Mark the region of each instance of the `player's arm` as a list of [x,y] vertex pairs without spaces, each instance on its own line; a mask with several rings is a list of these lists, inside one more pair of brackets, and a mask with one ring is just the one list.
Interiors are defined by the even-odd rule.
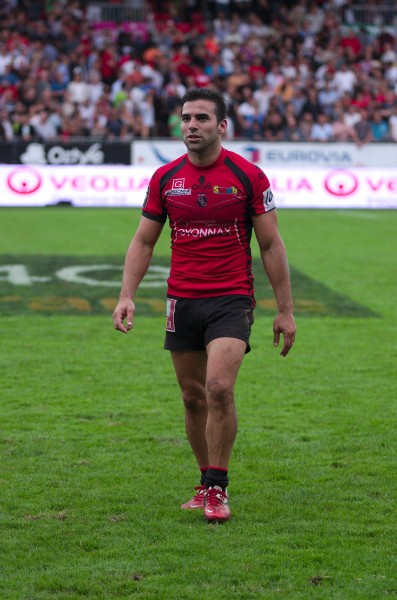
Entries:
[[280,353],[282,356],[286,356],[294,343],[296,331],[296,326],[293,314],[293,304],[291,291],[290,276],[288,262],[284,244],[278,229],[276,209],[264,214],[253,216],[253,226],[260,250],[261,257],[265,270],[274,292],[278,308],[278,312],[273,324],[274,338],[274,345],[278,346],[280,338],[280,334],[283,333],[284,340],[283,347]]
[[[133,318],[135,310],[135,306],[133,299],[140,283],[149,268],[155,245],[161,233],[163,227],[163,223],[142,216],[139,225],[127,251],[124,264],[122,281],[118,304],[115,309],[113,315],[114,328],[127,334],[133,325]],[[126,319],[126,325],[122,322]]]

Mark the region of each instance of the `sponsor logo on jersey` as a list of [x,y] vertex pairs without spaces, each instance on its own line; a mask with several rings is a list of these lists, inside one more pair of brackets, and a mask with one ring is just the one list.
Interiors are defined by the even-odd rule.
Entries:
[[177,179],[173,179],[172,184],[172,188],[173,190],[178,189],[183,189],[184,187],[185,182],[185,178],[181,178]]
[[238,189],[234,186],[228,187],[222,187],[218,185],[214,185],[216,186],[213,186],[213,192],[216,194],[226,194],[235,195],[238,193]]
[[165,192],[165,196],[175,196],[190,195],[191,193],[191,189],[186,189],[184,188],[185,182],[185,178],[181,178],[177,179],[173,179],[172,182],[172,189],[170,190],[166,190]]
[[191,189],[173,189],[165,191],[165,196],[176,196],[191,195]]
[[276,208],[276,207],[272,190],[269,187],[263,194],[263,199],[264,205],[266,212]]
[[196,184],[192,184],[192,189],[195,190],[207,190],[211,189],[211,184],[209,183],[200,183]]
[[202,190],[202,191],[211,189],[211,184],[207,182],[205,176],[201,175],[198,179],[198,183],[192,184],[192,189],[195,190]]
[[204,238],[216,236],[227,236],[233,234],[233,228],[230,226],[215,226],[211,227],[205,226],[203,227],[175,227],[175,232],[176,236],[200,238]]

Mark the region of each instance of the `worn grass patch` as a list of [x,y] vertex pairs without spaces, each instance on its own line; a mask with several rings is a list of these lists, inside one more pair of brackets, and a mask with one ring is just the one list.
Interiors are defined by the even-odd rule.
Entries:
[[[92,314],[109,314],[117,302],[124,257],[90,256],[78,256],[4,255],[0,257],[0,275],[2,282],[0,297],[0,315],[26,314],[31,313],[52,315],[57,314],[81,315]],[[334,291],[291,266],[291,281],[294,291],[295,315],[300,316],[311,315],[365,317],[376,316],[375,312],[342,294]],[[169,264],[168,257],[155,256],[148,272],[141,284],[136,300],[137,308],[140,314],[165,315],[165,302]],[[270,285],[262,274],[263,268],[260,258],[253,258],[253,268],[256,278],[255,294],[257,305],[256,314],[264,314],[273,315],[277,305]]]

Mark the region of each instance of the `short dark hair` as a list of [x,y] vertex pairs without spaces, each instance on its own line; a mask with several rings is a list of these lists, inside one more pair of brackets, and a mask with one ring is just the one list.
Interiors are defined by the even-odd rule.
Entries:
[[199,100],[207,100],[215,104],[215,112],[218,123],[226,118],[227,114],[227,110],[226,103],[221,93],[213,89],[207,88],[190,88],[184,95],[181,100],[181,105],[183,109],[184,103]]

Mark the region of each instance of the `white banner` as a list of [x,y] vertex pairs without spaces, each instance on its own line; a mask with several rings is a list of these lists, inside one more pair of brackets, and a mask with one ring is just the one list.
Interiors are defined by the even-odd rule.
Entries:
[[[227,148],[242,155],[248,160],[256,164],[266,165],[267,170],[277,166],[290,167],[335,167],[350,168],[354,167],[383,168],[397,168],[397,145],[392,143],[386,144],[369,144],[359,147],[352,143],[303,143],[281,142],[273,143],[249,141],[226,141],[222,144]],[[139,166],[147,165],[160,166],[169,162],[187,151],[182,141],[172,141],[150,140],[146,141],[134,140],[132,147],[132,160],[134,165]]]
[[129,166],[114,165],[104,165],[96,166],[88,165],[58,166],[49,165],[35,166],[0,165],[0,206],[43,206],[61,204],[69,204],[79,207],[138,207],[142,205],[151,175],[155,167],[147,167],[137,168]]
[[[105,166],[50,166],[0,165],[0,206],[23,206],[27,207],[56,205],[65,203],[78,207],[142,207],[148,183],[156,167]],[[331,168],[315,168],[311,169],[276,167],[270,168],[260,164],[270,179],[276,203],[279,208],[372,208],[397,209],[397,169]]]

